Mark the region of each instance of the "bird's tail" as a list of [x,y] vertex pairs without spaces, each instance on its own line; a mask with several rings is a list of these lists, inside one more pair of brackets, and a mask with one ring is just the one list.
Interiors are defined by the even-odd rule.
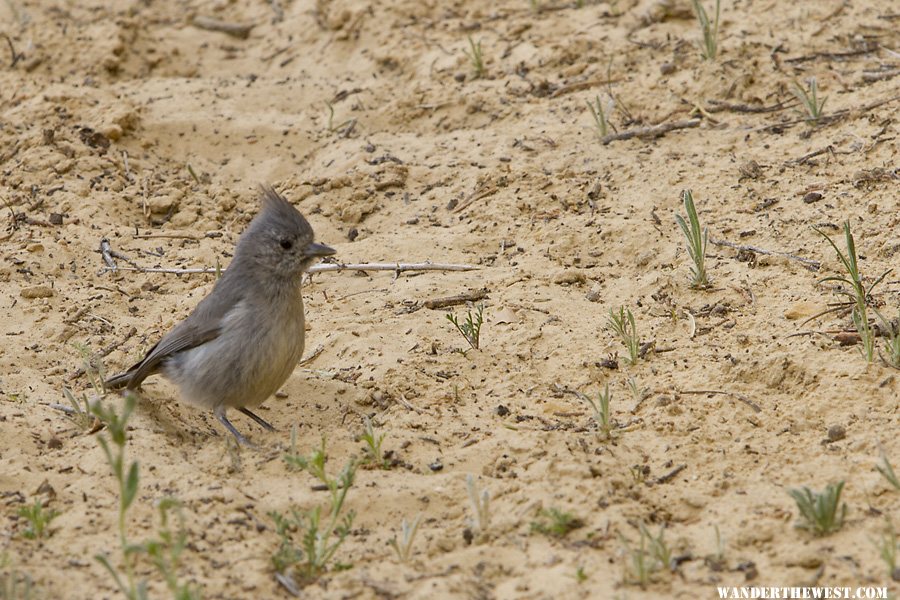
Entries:
[[130,369],[130,370],[111,377],[104,382],[104,387],[109,390],[115,390],[130,386],[134,369]]

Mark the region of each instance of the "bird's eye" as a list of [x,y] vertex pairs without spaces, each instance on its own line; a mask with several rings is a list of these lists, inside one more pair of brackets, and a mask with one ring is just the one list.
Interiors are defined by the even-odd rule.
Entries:
[[291,240],[287,239],[283,239],[280,241],[280,245],[283,249],[287,250],[291,249],[293,244]]

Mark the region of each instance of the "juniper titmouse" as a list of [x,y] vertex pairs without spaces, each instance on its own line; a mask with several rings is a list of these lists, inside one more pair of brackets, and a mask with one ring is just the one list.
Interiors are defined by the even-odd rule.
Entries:
[[304,217],[287,201],[271,188],[262,187],[263,207],[239,239],[232,261],[209,295],[202,300],[190,315],[167,334],[135,366],[105,382],[108,388],[137,389],[146,377],[160,372],[178,386],[184,401],[213,410],[216,417],[241,444],[250,445],[226,418],[227,408],[236,408],[268,430],[275,429],[247,407],[257,407],[282,386],[301,358],[304,347],[304,313],[300,285],[301,275],[320,257],[336,253],[332,248],[315,242],[312,228]]

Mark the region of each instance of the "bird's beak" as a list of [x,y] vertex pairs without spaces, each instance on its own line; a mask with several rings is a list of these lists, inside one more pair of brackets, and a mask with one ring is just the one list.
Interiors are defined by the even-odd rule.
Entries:
[[329,246],[320,243],[312,242],[304,250],[304,255],[312,257],[316,257],[334,255],[337,251]]

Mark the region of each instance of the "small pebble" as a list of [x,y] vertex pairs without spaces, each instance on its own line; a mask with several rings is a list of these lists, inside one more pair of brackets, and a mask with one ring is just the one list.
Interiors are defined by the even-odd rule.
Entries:
[[434,472],[437,472],[442,470],[444,466],[440,459],[436,459],[435,461],[430,464],[429,465],[429,469]]
[[844,427],[840,425],[832,425],[827,431],[827,438],[829,442],[833,442],[841,440],[846,437],[846,431]]
[[805,194],[803,198],[803,203],[810,204],[818,201],[823,198],[823,194],[816,192],[810,192]]
[[20,291],[20,296],[27,299],[46,298],[54,296],[54,291],[51,287],[44,285],[32,286],[34,287],[25,288]]

